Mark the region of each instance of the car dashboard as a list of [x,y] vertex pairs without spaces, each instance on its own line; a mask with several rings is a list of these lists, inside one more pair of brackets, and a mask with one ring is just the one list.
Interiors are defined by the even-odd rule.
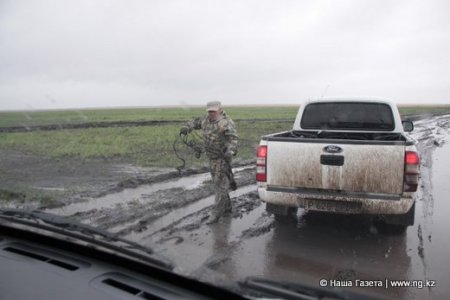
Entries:
[[35,230],[25,230],[23,225],[12,224],[0,218],[0,299],[160,299],[236,299],[241,297],[231,291],[200,282],[175,273],[169,268],[144,262],[121,255],[117,255],[113,252],[101,251],[96,246],[73,243],[70,238],[64,239],[56,239],[50,235],[42,234],[41,229]]

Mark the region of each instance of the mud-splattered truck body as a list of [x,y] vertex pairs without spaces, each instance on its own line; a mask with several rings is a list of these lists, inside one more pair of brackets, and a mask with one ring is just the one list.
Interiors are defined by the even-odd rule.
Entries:
[[277,217],[283,217],[298,207],[308,210],[350,214],[368,214],[380,216],[387,223],[405,226],[414,224],[414,198],[419,178],[419,157],[415,146],[416,142],[404,132],[413,130],[413,123],[402,121],[396,105],[392,101],[376,99],[339,99],[334,98],[310,101],[301,105],[292,130],[262,136],[257,152],[257,176],[259,198],[267,203],[266,208]]

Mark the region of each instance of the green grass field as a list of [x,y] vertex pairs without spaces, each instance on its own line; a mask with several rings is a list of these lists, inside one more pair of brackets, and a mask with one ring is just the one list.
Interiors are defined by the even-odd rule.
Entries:
[[[206,113],[204,107],[188,107],[184,108],[166,108],[100,109],[78,110],[28,111],[0,112],[0,127],[23,126],[30,126],[56,124],[77,124],[91,122],[139,121],[164,120],[184,121],[202,115]],[[279,107],[275,106],[261,107],[251,107],[228,107],[224,110],[235,120],[244,119],[280,119],[295,118],[298,108],[297,106],[285,106]]]
[[[176,157],[173,150],[173,146],[179,132],[180,125],[167,124],[155,126],[67,129],[48,131],[35,131],[19,133],[0,133],[0,149],[9,149],[32,153],[58,159],[67,157],[74,158],[94,158],[126,160],[141,166],[174,167],[180,165],[180,161]],[[55,111],[26,113],[22,112],[6,112],[0,113],[1,126],[21,126],[24,121],[28,125],[81,122],[122,121],[155,120],[175,120],[184,121],[205,114],[204,108],[186,109],[167,108],[163,109],[123,109],[72,111]],[[298,107],[284,107],[230,107],[227,111],[236,122],[237,131],[240,137],[240,148],[237,160],[254,159],[256,147],[262,135],[291,129]],[[450,112],[450,106],[443,107],[402,107],[400,111],[404,114],[413,114],[429,112]],[[204,164],[205,160],[198,160],[193,157],[193,153],[180,143],[175,144],[181,155],[188,159],[189,167]],[[272,121],[266,119],[284,119],[286,122]],[[258,122],[258,118],[266,121]],[[257,121],[244,121],[250,119]]]
[[[96,128],[50,131],[37,131],[21,133],[0,133],[0,148],[17,150],[25,152],[29,152],[54,158],[75,157],[84,158],[101,158],[108,159],[113,158],[129,160],[138,165],[149,166],[174,167],[180,164],[174,153],[173,146],[179,134],[179,126],[174,125],[158,126],[127,127],[117,128]],[[253,158],[260,136],[267,133],[289,129],[292,125],[286,122],[235,122],[240,138],[240,145],[239,158],[243,160]],[[188,159],[191,164],[198,165],[203,163],[193,158],[193,152],[186,148],[179,140],[176,145],[179,154]]]
[[406,115],[410,115],[426,113],[450,113],[450,105],[441,105],[429,106],[425,105],[421,106],[414,106],[400,105],[399,107],[399,111],[402,116]]

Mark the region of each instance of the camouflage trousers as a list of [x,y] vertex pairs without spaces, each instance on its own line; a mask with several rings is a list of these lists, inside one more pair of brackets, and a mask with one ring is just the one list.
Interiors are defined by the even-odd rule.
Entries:
[[211,213],[211,219],[217,219],[226,213],[231,211],[231,202],[229,194],[230,182],[229,176],[227,175],[230,169],[231,162],[227,161],[224,159],[210,159],[210,170],[213,184],[215,192],[215,204]]

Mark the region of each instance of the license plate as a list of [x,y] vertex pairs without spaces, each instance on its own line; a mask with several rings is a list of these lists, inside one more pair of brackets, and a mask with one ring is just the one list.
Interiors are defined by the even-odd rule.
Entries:
[[330,212],[353,213],[358,213],[361,209],[362,204],[359,202],[337,201],[333,200],[319,200],[305,199],[301,199],[300,203],[300,207],[301,207],[307,210],[322,211]]

